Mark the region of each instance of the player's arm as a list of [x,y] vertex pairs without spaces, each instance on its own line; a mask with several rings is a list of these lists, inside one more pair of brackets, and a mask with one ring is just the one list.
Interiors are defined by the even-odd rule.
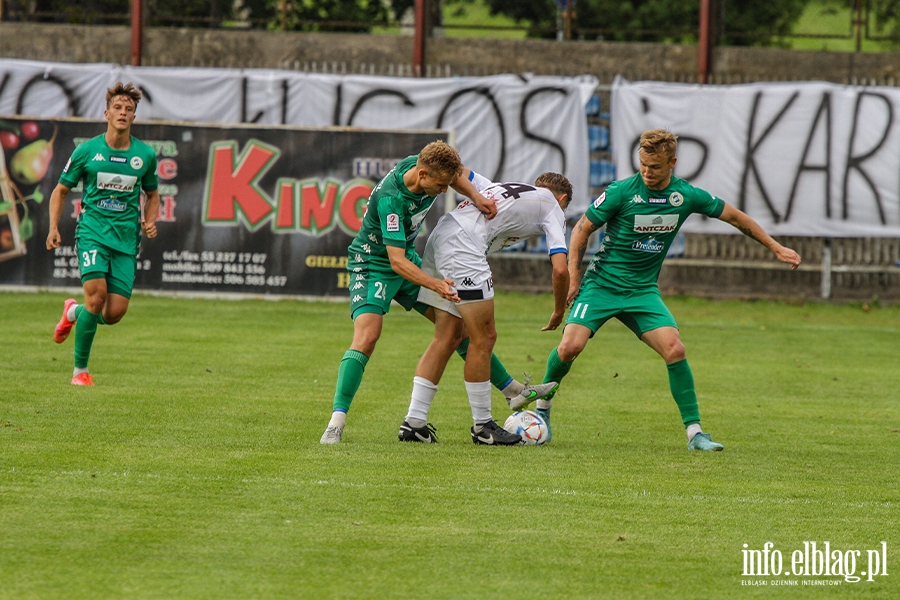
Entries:
[[555,306],[548,325],[541,329],[542,331],[555,330],[562,323],[568,303],[569,281],[569,272],[567,266],[567,254],[564,252],[557,252],[550,256],[552,267],[552,284]]
[[755,240],[770,250],[780,261],[791,265],[792,270],[796,270],[801,262],[801,258],[797,252],[780,244],[765,232],[760,225],[745,213],[725,202],[725,207],[718,218],[734,227],[747,236]]
[[454,282],[449,279],[439,280],[428,275],[405,256],[405,249],[397,246],[386,245],[389,260],[393,271],[409,281],[432,290],[445,299],[455,302],[460,302],[454,287]]
[[143,209],[143,218],[141,222],[141,227],[148,238],[154,238],[157,234],[156,221],[158,216],[160,204],[160,196],[158,190],[154,190],[146,193],[146,197]]
[[567,299],[567,305],[573,301],[578,292],[580,286],[582,273],[582,264],[586,251],[590,236],[600,227],[596,225],[585,215],[578,222],[573,229],[570,239],[569,246],[568,265],[569,285]]
[[462,173],[451,186],[456,192],[471,199],[477,207],[488,219],[492,219],[497,214],[497,210],[495,202],[486,198],[480,193],[472,182],[467,178],[471,171],[464,167]]
[[58,228],[59,221],[61,217],[65,202],[66,197],[71,189],[60,183],[56,186],[51,194],[49,202],[49,231],[45,247],[49,250],[59,247],[61,241],[61,237]]

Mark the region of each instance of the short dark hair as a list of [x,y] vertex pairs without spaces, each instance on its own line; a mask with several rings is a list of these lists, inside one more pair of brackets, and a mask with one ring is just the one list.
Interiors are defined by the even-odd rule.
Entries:
[[566,194],[568,203],[572,201],[573,187],[569,180],[564,175],[553,172],[545,172],[539,176],[535,181],[535,186],[545,188],[556,194]]
[[131,82],[124,84],[121,82],[117,82],[115,86],[107,89],[106,98],[106,106],[109,107],[113,98],[119,96],[127,96],[134,102],[135,108],[142,97],[142,93],[139,89],[135,88]]

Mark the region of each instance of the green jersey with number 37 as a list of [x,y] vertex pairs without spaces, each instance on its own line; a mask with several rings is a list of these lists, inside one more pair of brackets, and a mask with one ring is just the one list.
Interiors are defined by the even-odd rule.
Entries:
[[80,214],[76,231],[76,240],[96,242],[113,250],[137,256],[140,244],[140,192],[154,192],[158,186],[156,154],[152,147],[132,136],[129,148],[124,150],[110,148],[102,134],[78,145],[63,170],[59,183],[71,189],[77,186],[79,181],[83,181],[83,193]]
[[698,213],[717,218],[725,208],[724,201],[674,176],[664,190],[649,190],[639,172],[633,176],[613,183],[593,202],[584,215],[597,227],[606,224],[606,233],[598,251],[594,255],[585,272],[585,281],[592,279],[601,286],[620,291],[636,291],[655,287],[666,254],[678,231],[691,214]]

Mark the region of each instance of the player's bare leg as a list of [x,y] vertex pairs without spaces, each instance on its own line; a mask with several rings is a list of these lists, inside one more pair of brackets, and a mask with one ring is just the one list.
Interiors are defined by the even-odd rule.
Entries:
[[512,445],[520,443],[521,436],[506,431],[495,422],[491,414],[491,385],[490,378],[493,349],[497,337],[494,316],[494,304],[493,299],[462,304],[457,307],[470,334],[470,342],[464,370],[464,378],[474,422],[471,432],[473,442],[477,444],[498,445]]
[[434,434],[434,428],[427,423],[428,412],[446,366],[462,339],[462,321],[457,317],[443,310],[429,309],[435,325],[434,337],[419,362],[415,374],[409,410],[398,432],[398,439],[402,441],[436,443],[437,439]]

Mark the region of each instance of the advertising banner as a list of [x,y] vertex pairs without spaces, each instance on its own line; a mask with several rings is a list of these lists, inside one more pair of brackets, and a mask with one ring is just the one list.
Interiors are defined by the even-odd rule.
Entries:
[[[630,82],[620,78],[613,84],[611,130],[617,172],[622,179],[638,171],[637,144],[642,131],[665,127],[680,136],[675,174],[719,197],[749,214],[772,235],[831,237],[900,237],[900,130],[893,115],[900,115],[900,88],[848,86],[822,82],[795,82],[705,86],[658,82]],[[732,227],[718,220],[695,216],[687,221],[682,231],[709,233],[737,233]]]
[[135,83],[145,94],[138,112],[139,120],[186,121],[229,124],[290,125],[309,127],[347,126],[384,130],[440,129],[455,132],[457,148],[465,165],[493,180],[531,182],[544,171],[565,173],[575,188],[572,209],[584,210],[590,202],[589,159],[585,105],[598,86],[594,76],[570,77],[503,74],[481,77],[415,78],[309,73],[287,70],[204,68],[138,67],[111,65],[83,65],[7,59],[0,59],[0,115],[18,115],[45,118],[79,117],[102,118],[106,89],[118,81]]
[[[332,296],[347,296],[347,247],[360,226],[367,199],[376,182],[399,160],[417,152],[430,141],[447,138],[445,131],[381,131],[340,129],[268,128],[253,126],[205,126],[189,124],[151,124],[136,122],[131,133],[157,150],[160,202],[157,238],[142,240],[135,288],[167,291]],[[81,199],[80,187],[69,192],[59,226],[63,244],[52,252],[44,248],[49,226],[48,203],[63,167],[77,144],[105,132],[107,123],[83,120],[37,120],[0,118],[0,192],[0,285],[81,286],[74,236]],[[439,217],[443,204],[439,198],[428,217],[421,239]]]

